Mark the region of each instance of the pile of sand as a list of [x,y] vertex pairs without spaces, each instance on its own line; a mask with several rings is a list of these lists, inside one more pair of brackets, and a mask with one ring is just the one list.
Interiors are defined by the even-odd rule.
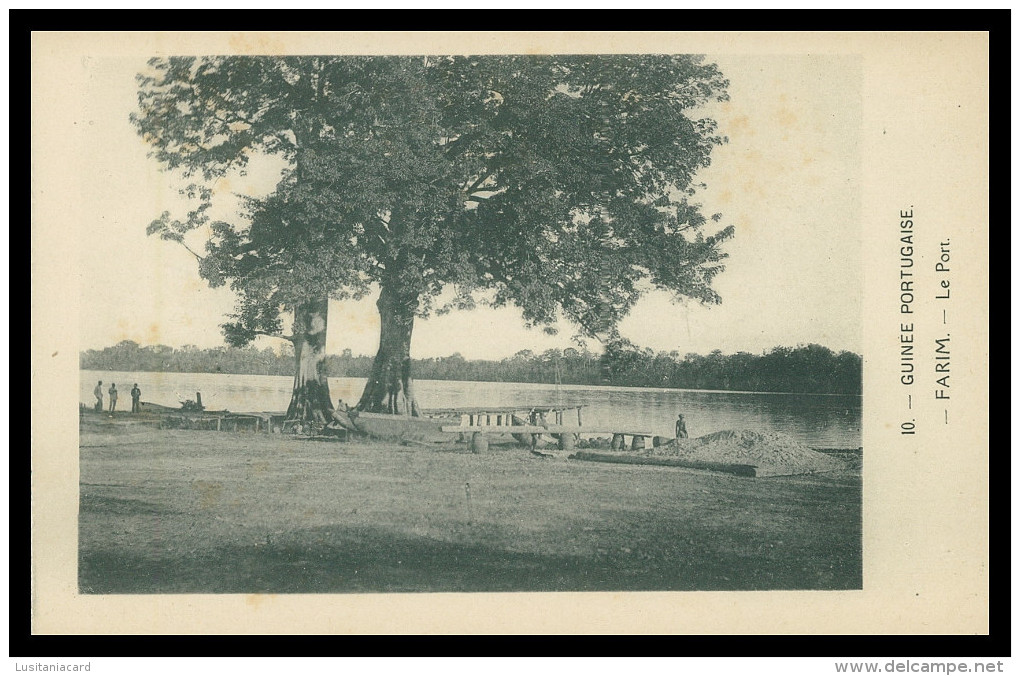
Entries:
[[812,449],[784,434],[776,432],[761,433],[750,430],[735,431],[729,430],[712,433],[698,438],[673,440],[661,446],[645,450],[643,455],[703,462],[751,465],[757,468],[757,476],[817,473],[843,469],[847,466],[840,460]]

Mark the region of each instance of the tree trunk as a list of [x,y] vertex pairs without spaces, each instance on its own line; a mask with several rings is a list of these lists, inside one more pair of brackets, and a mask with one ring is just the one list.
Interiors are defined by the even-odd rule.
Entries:
[[357,407],[359,411],[419,416],[420,410],[416,400],[413,381],[410,374],[410,343],[418,300],[416,295],[401,294],[393,282],[384,282],[377,303],[381,320],[380,343],[367,384]]
[[295,311],[293,338],[295,354],[295,375],[292,397],[287,413],[287,419],[312,420],[319,422],[326,422],[330,419],[333,408],[325,369],[328,299],[323,298],[298,305]]

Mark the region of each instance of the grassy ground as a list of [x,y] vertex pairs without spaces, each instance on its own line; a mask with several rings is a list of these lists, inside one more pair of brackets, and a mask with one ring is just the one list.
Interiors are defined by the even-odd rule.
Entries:
[[447,591],[858,589],[862,586],[860,472],[796,477],[750,478],[664,467],[615,465],[538,457],[519,447],[494,447],[485,455],[471,454],[465,446],[435,449],[360,441],[333,443],[282,436],[153,429],[139,424],[84,422],[81,434],[79,581],[82,593],[291,593]]

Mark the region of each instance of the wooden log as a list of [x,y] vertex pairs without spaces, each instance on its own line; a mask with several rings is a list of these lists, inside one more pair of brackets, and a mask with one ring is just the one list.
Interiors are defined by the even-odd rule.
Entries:
[[729,473],[747,477],[759,476],[757,467],[752,465],[723,463],[704,461],[700,461],[627,455],[613,455],[578,451],[568,457],[571,459],[623,464],[652,465],[683,468],[709,470]]

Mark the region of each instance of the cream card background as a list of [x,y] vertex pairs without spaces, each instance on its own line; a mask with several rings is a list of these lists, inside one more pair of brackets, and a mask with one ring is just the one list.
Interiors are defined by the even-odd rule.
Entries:
[[[33,631],[37,633],[578,633],[988,633],[988,36],[980,33],[383,33],[343,34],[35,33],[32,58],[32,388],[49,394],[32,400]],[[72,198],[90,167],[76,129],[91,59],[177,53],[336,53],[340,44],[344,52],[366,54],[408,53],[689,52],[716,54],[860,54],[863,71],[861,232],[864,266],[864,590],[844,592],[653,593],[84,596],[77,594],[77,429],[79,312],[75,260],[81,247],[112,246],[98,233],[81,231],[81,216]],[[899,211],[913,207],[919,295],[915,317],[923,369],[930,369],[934,338],[943,330],[933,271],[940,240],[953,241],[952,359],[952,398],[945,407],[932,399],[934,375],[922,375],[909,412],[899,380]],[[916,417],[917,434],[901,436],[900,422]]]

